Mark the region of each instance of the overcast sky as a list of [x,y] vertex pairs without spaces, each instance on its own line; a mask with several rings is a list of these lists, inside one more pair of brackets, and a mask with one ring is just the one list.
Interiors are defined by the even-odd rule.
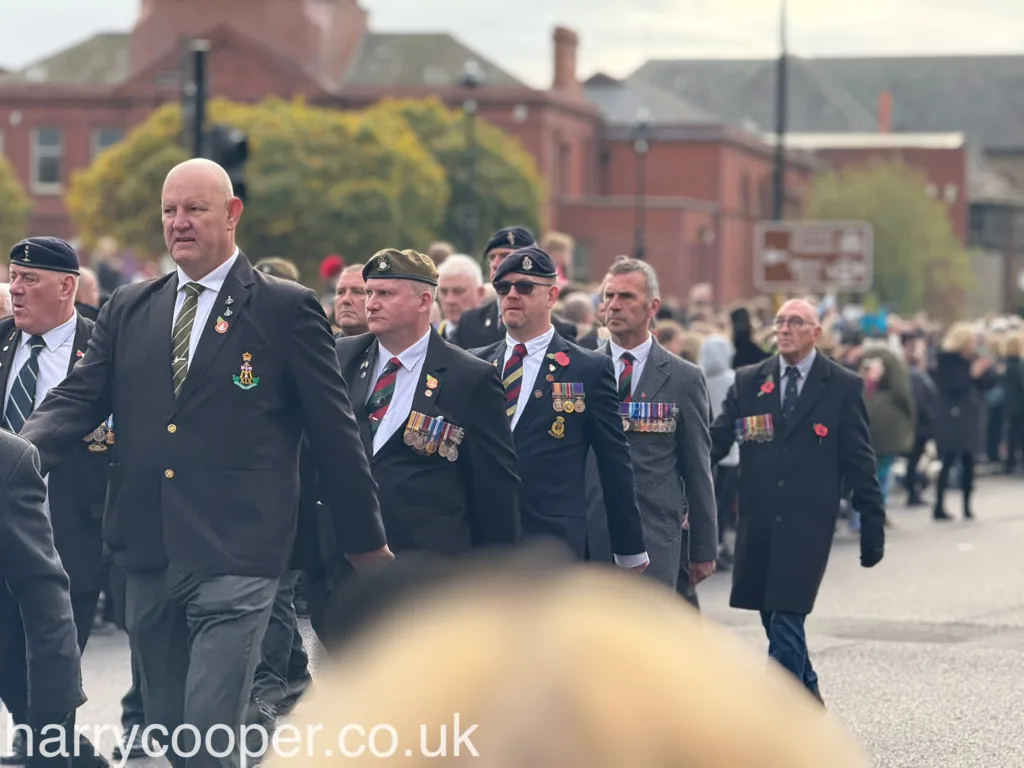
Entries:
[[[362,0],[370,11],[371,27],[377,31],[450,31],[471,47],[538,88],[549,84],[551,76],[551,29],[561,23],[580,33],[579,74],[583,78],[598,70],[624,77],[649,58],[746,57],[773,55],[777,52],[777,0],[517,0],[508,3],[464,0]],[[790,46],[798,55],[1024,53],[1024,1],[1010,0],[790,0]],[[4,0],[0,5],[0,66],[18,68],[100,31],[129,31],[141,0]]]

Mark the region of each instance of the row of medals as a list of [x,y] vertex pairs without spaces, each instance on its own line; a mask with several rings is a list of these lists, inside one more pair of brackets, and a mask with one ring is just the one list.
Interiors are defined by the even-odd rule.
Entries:
[[113,430],[109,430],[104,426],[99,426],[90,436],[92,442],[88,447],[90,451],[98,452],[107,450],[107,446],[114,444],[115,439]]
[[447,440],[436,440],[426,434],[409,430],[404,435],[403,439],[405,444],[429,455],[437,452],[444,458],[453,462],[457,459],[459,454],[458,445],[462,443],[463,435],[462,430],[452,430],[451,437]]
[[579,412],[581,413],[585,411],[585,402],[583,397],[576,397],[575,399],[558,397],[553,397],[553,407],[556,412],[563,412],[568,413]]
[[675,419],[634,420],[632,420],[627,417],[622,417],[622,424],[624,432],[631,430],[646,433],[666,433],[675,432],[677,427]]

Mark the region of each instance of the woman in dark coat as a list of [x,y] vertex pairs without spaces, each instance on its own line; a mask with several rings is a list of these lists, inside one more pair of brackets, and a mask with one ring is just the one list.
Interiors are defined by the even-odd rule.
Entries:
[[973,327],[967,323],[952,326],[943,341],[932,376],[939,393],[939,403],[935,433],[936,445],[943,462],[938,480],[934,516],[935,520],[950,520],[943,503],[951,469],[958,460],[960,464],[960,483],[963,494],[963,512],[966,519],[972,518],[971,499],[974,480],[974,455],[983,449],[985,417],[987,413],[987,404],[981,393],[996,385],[998,378],[990,360],[977,354],[977,339]]

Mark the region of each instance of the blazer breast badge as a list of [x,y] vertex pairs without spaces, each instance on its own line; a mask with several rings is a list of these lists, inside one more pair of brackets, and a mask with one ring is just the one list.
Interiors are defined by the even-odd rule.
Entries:
[[240,370],[240,374],[233,376],[233,380],[236,385],[242,389],[247,390],[257,387],[261,378],[253,375],[252,355],[247,352],[242,355],[243,362]]

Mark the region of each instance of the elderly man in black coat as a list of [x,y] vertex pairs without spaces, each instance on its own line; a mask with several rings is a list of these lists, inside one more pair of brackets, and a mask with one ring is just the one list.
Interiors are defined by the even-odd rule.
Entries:
[[861,512],[861,564],[870,569],[882,559],[884,548],[884,509],[877,479],[861,379],[816,351],[815,344],[821,332],[815,307],[798,299],[782,305],[775,319],[779,353],[759,364],[739,370],[721,412],[711,428],[713,464],[724,458],[735,440],[740,442],[739,514],[731,606],[759,612],[768,637],[770,657],[789,670],[821,702],[817,676],[809,659],[804,628],[805,616],[811,612],[828,562],[843,485],[853,491],[853,506]]

